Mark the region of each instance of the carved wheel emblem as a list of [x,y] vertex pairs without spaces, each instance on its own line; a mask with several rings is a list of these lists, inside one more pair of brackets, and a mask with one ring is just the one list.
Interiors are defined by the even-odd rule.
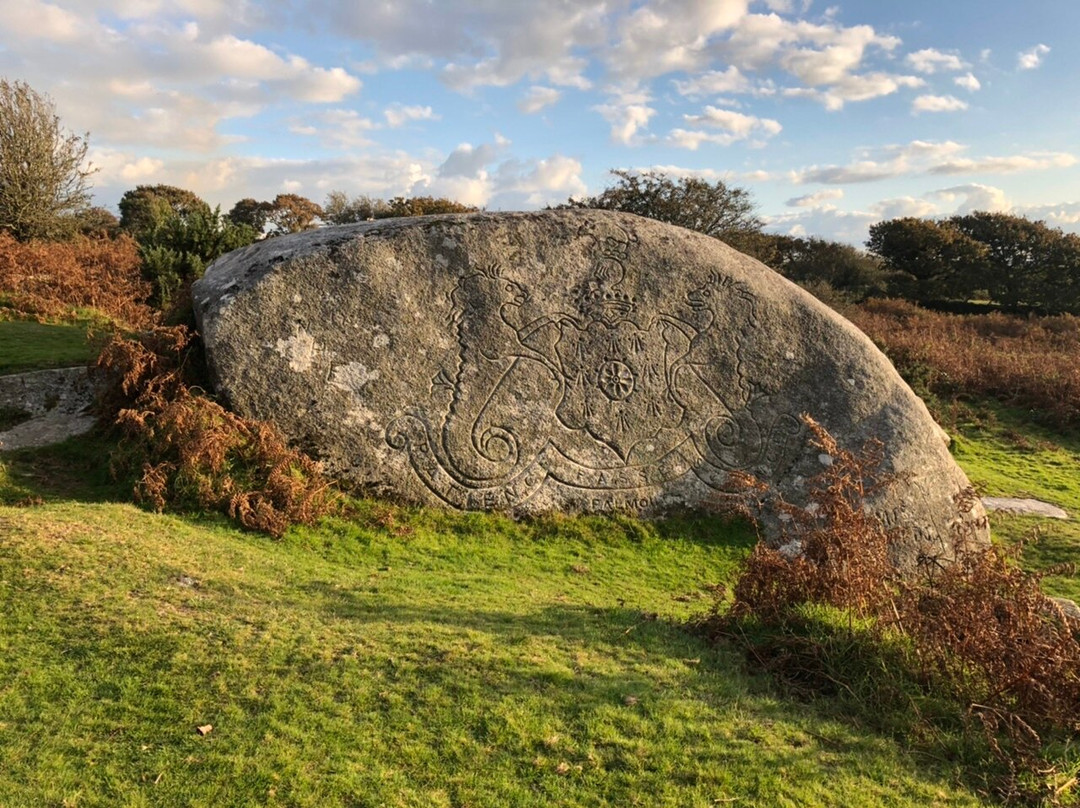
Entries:
[[635,378],[631,369],[621,362],[615,361],[609,361],[601,366],[597,383],[599,388],[610,401],[623,401],[633,392],[635,385]]

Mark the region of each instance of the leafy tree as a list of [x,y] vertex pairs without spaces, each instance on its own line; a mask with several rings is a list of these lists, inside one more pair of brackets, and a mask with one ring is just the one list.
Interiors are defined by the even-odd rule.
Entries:
[[89,134],[80,136],[67,132],[62,128],[53,103],[47,96],[40,95],[24,82],[0,79],[0,231],[7,231],[20,241],[37,238],[48,239],[69,236],[74,231],[78,215],[88,207],[90,198],[87,180],[94,170],[85,164]]
[[1033,307],[1053,311],[1077,310],[1076,291],[1080,269],[1080,247],[1075,236],[1070,237],[1042,222],[1003,213],[976,212],[949,218],[949,224],[964,235],[984,245],[985,253],[980,266],[979,283],[989,294],[991,300],[1010,307]]
[[349,198],[345,192],[334,190],[329,193],[323,207],[323,219],[329,223],[337,225],[361,222],[375,219],[386,218],[390,216],[390,206],[386,201],[370,197],[365,195]]
[[210,206],[193,192],[170,185],[159,184],[157,185],[141,185],[124,193],[119,203],[120,216],[120,227],[141,242],[152,237],[154,232],[174,217],[184,218],[196,214],[207,216],[211,211]]
[[302,196],[294,194],[279,194],[270,205],[268,213],[268,220],[272,227],[272,235],[300,232],[315,227],[314,221],[323,215],[322,208],[317,204]]
[[235,203],[227,215],[228,220],[237,225],[247,226],[260,235],[264,232],[272,206],[272,204],[264,201],[258,201],[252,198],[244,198]]
[[[429,196],[411,197],[403,197],[399,196],[389,200],[387,218],[392,217],[418,216],[457,213],[466,213],[477,212],[478,208],[460,203],[444,198],[437,198]],[[379,216],[375,218],[385,218]]]
[[106,208],[95,206],[80,212],[75,218],[76,229],[79,234],[91,237],[103,237],[112,238],[118,236],[120,231],[118,218]]
[[676,180],[657,172],[638,173],[622,170],[612,170],[618,181],[598,195],[578,200],[571,199],[561,207],[605,209],[632,213],[677,225],[727,241],[738,247],[739,241],[761,232],[762,223],[755,215],[755,206],[748,190],[730,186],[720,180],[710,183],[697,177],[683,177]]
[[986,259],[986,247],[947,222],[939,222],[911,217],[881,221],[870,227],[868,245],[869,250],[881,258],[886,268],[895,272],[890,292],[921,302],[939,301],[945,299],[967,299],[976,288],[976,268]]
[[832,289],[843,293],[848,299],[858,300],[886,294],[889,284],[889,275],[879,259],[851,245],[818,238],[802,238],[787,236],[775,236],[773,242],[773,254],[771,266],[786,277],[801,284],[823,284]]

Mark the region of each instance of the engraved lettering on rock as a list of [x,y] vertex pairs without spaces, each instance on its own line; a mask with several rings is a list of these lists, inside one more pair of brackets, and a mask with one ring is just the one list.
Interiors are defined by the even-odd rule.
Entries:
[[456,337],[456,347],[433,376],[430,406],[414,408],[386,428],[390,446],[408,453],[412,468],[428,489],[453,507],[512,508],[530,498],[549,479],[575,490],[639,492],[625,501],[643,509],[657,488],[692,472],[709,487],[720,487],[728,471],[765,463],[774,475],[784,474],[798,455],[802,426],[793,414],[777,414],[771,395],[754,383],[743,347],[759,324],[755,298],[746,286],[714,274],[665,311],[643,312],[626,272],[635,239],[618,226],[600,232],[587,225],[578,234],[592,246],[592,264],[585,277],[570,289],[569,308],[536,316],[528,288],[497,264],[468,268],[449,295],[448,321]]

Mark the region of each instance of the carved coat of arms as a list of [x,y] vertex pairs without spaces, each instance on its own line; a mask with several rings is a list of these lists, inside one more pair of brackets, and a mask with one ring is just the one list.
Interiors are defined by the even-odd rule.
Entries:
[[735,312],[743,330],[757,326],[753,298],[745,287],[713,274],[668,312],[642,313],[625,277],[632,237],[620,228],[602,235],[583,228],[582,236],[594,244],[594,262],[586,278],[570,289],[572,308],[530,317],[525,314],[529,291],[494,265],[469,270],[449,296],[457,348],[433,378],[433,397],[444,401],[439,408],[416,408],[387,427],[389,445],[409,452],[411,465],[425,485],[447,503],[459,507],[510,508],[532,495],[549,477],[566,486],[593,491],[648,489],[692,471],[712,486],[726,470],[743,467],[766,456],[775,461],[799,427],[792,417],[762,416],[740,352],[740,335],[725,328]]

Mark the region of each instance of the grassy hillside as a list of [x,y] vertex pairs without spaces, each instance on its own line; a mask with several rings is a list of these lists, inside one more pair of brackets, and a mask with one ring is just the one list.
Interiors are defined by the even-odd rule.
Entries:
[[0,511],[0,805],[318,805],[469,806],[550,805],[978,805],[957,763],[920,750],[916,740],[875,731],[825,700],[808,705],[780,698],[767,681],[748,674],[739,651],[708,645],[682,628],[682,620],[708,603],[707,586],[727,579],[753,541],[747,529],[702,518],[646,524],[622,517],[555,518],[519,524],[501,517],[400,510],[367,501],[350,520],[334,519],[274,541],[206,519],[156,515],[113,500],[121,496],[95,468],[103,446],[86,443],[17,456],[2,483],[7,504]]
[[72,323],[41,323],[30,320],[4,320],[0,317],[0,375],[53,367],[67,367],[88,363],[96,356],[99,349],[88,337],[87,324],[82,322]]

